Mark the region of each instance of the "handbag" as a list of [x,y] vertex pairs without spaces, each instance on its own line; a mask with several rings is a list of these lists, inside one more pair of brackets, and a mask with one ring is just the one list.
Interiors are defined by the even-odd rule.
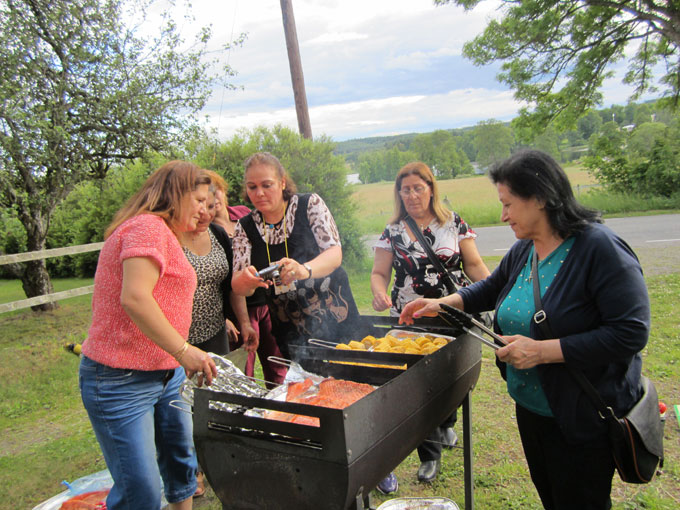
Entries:
[[[606,405],[595,388],[582,372],[566,365],[566,367],[592,401],[598,411],[599,417],[607,422],[608,437],[615,466],[621,480],[627,483],[641,484],[650,482],[658,468],[663,466],[663,422],[660,417],[657,393],[652,381],[641,375],[642,396],[625,416],[618,418],[611,407]],[[531,275],[533,282],[535,308],[534,321],[545,338],[554,338],[541,302],[537,270],[537,255],[534,248]]]

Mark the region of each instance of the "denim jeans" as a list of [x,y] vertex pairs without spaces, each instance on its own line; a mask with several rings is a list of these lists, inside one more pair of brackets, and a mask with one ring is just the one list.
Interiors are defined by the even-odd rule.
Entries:
[[191,415],[170,405],[171,401],[179,399],[179,387],[185,376],[184,368],[180,367],[174,370],[144,371],[111,368],[82,356],[79,379],[82,399],[114,483],[107,500],[108,510],[159,510],[161,503],[161,477],[166,500],[172,504],[192,497],[196,487],[197,461],[193,444]]

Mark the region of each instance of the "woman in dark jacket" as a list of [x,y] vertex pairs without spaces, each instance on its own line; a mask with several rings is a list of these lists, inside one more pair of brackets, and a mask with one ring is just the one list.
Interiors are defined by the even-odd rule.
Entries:
[[[550,156],[539,151],[525,151],[516,154],[491,171],[490,176],[497,188],[502,206],[502,220],[509,223],[518,239],[490,277],[441,300],[416,300],[406,306],[400,320],[407,323],[420,316],[436,314],[442,302],[472,312],[496,309],[495,330],[503,335],[507,345],[497,350],[497,361],[510,393],[516,404],[517,421],[532,480],[546,509],[611,509],[610,492],[614,466],[606,435],[606,427],[589,398],[570,374],[567,367],[582,371],[617,415],[625,414],[640,398],[641,352],[647,342],[650,324],[649,300],[639,261],[629,246],[602,223],[598,214],[580,205],[575,199],[566,174]],[[533,317],[535,312],[531,267],[534,250],[538,256],[538,274],[543,308],[555,338],[543,338]]]

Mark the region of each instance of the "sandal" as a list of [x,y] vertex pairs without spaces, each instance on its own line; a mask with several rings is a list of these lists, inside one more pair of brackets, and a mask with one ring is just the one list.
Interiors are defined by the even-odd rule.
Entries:
[[193,495],[194,498],[202,497],[205,494],[206,488],[205,489],[204,475],[202,471],[198,471],[196,475],[197,487],[195,492]]

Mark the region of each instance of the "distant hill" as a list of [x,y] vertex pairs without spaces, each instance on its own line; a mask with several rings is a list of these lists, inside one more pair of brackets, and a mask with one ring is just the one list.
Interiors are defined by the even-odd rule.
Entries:
[[[400,145],[400,150],[404,151],[410,149],[411,143],[416,136],[420,134],[430,134],[428,133],[407,133],[398,135],[371,137],[354,139],[338,142],[334,151],[334,155],[343,155],[348,162],[357,162],[358,156],[362,153],[388,149],[396,145]],[[474,125],[466,128],[448,129],[455,134],[459,134],[470,129],[474,129]]]
[[337,155],[344,155],[354,153],[368,152],[378,150],[385,148],[390,148],[396,144],[402,143],[408,145],[420,133],[408,133],[399,135],[372,137],[355,139],[351,139],[346,141],[338,142],[334,153]]

